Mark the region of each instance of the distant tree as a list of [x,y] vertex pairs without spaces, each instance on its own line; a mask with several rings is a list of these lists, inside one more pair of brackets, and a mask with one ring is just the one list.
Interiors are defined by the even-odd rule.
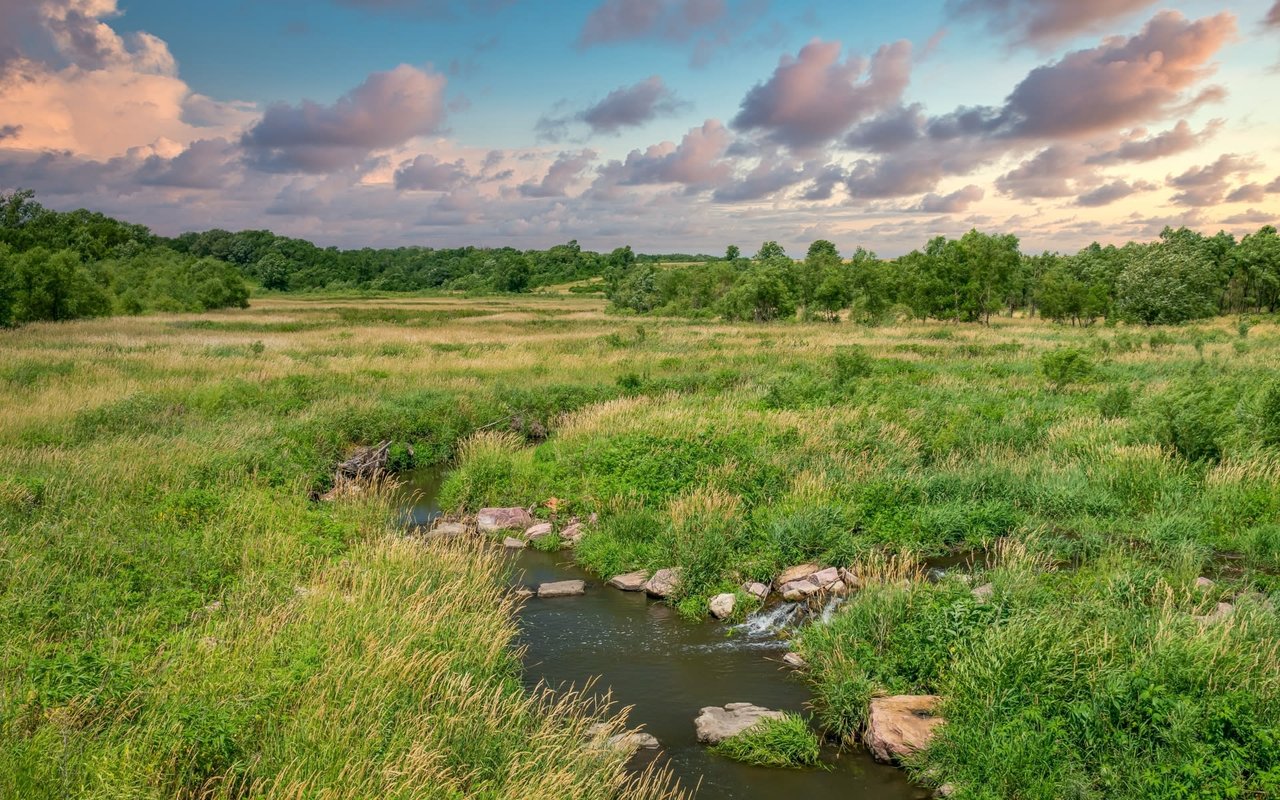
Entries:
[[530,270],[527,262],[523,257],[506,260],[499,266],[495,279],[495,287],[498,291],[514,293],[524,292],[528,290],[530,281]]
[[1240,295],[1237,310],[1249,308],[1275,313],[1280,307],[1280,238],[1274,226],[1264,226],[1257,233],[1245,236],[1241,241],[1234,255]]
[[110,297],[83,266],[77,254],[71,250],[52,252],[43,248],[34,248],[13,260],[13,319],[18,322],[49,320],[57,321],[111,314],[112,306]]
[[7,327],[13,324],[13,313],[15,284],[14,265],[14,258],[8,245],[0,242],[0,327]]
[[779,260],[788,259],[785,250],[775,241],[766,241],[761,246],[754,258],[756,261],[765,262],[773,260]]
[[731,262],[738,260],[741,256],[740,248],[736,245],[731,244],[726,249],[724,260]]
[[796,311],[796,301],[788,284],[785,271],[779,266],[762,264],[743,274],[737,282],[721,301],[721,311],[725,319],[764,322],[793,317]]
[[628,268],[636,262],[636,257],[630,245],[614,249],[608,259],[608,265],[612,268]]
[[1117,303],[1120,314],[1125,320],[1147,324],[1174,324],[1213,315],[1217,309],[1222,282],[1218,267],[1200,239],[1186,232],[1165,230],[1161,242],[1151,247],[1140,257],[1127,266],[1117,280]]
[[270,290],[288,290],[290,282],[290,275],[295,269],[291,261],[279,252],[269,252],[259,260],[254,271],[263,288]]

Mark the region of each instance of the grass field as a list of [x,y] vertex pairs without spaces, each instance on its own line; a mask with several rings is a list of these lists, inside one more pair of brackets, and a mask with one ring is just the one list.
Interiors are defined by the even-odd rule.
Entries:
[[[670,791],[662,775],[622,784],[619,757],[580,746],[595,711],[578,701],[523,696],[499,566],[479,550],[430,551],[392,534],[385,494],[329,505],[307,501],[349,445],[389,439],[413,445],[420,464],[457,459],[442,498],[455,510],[562,499],[571,512],[600,512],[577,554],[601,576],[638,568],[682,567],[681,610],[701,616],[708,596],[808,559],[858,566],[868,584],[828,626],[813,627],[796,643],[812,667],[819,719],[833,734],[853,736],[872,693],[939,692],[950,724],[912,768],[926,783],[951,783],[964,798],[1265,797],[1280,794],[1280,626],[1270,600],[1280,587],[1280,327],[1220,320],[1181,329],[1065,328],[1037,321],[996,319],[990,327],[920,324],[873,328],[844,324],[737,325],[609,316],[598,299],[571,296],[515,298],[262,299],[248,310],[30,326],[0,333],[0,708],[0,796],[43,797],[659,797]],[[966,552],[980,574],[921,580],[920,559]],[[1221,600],[1233,604],[1229,618],[1201,621]],[[969,589],[990,580],[995,594],[983,603]]]

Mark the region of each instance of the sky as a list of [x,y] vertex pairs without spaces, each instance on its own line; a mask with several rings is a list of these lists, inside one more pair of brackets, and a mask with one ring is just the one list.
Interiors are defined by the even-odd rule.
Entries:
[[1167,224],[1242,235],[1280,218],[1280,0],[899,0],[895,2],[711,0],[0,0],[0,191],[31,187],[47,207],[96,209],[172,235],[188,230],[263,228],[339,247],[420,245],[545,247],[575,238],[588,249],[719,253],[730,243],[750,252],[772,239],[797,256],[819,238],[892,256],[971,229],[1019,235],[1026,252],[1155,238]]

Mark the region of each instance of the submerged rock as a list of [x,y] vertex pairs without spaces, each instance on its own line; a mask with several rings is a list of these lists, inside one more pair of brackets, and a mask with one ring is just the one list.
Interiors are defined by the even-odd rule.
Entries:
[[783,656],[783,663],[795,669],[803,669],[807,667],[807,662],[797,653],[793,652],[789,652]]
[[711,615],[717,619],[724,619],[732,615],[736,605],[736,596],[731,593],[722,593],[712,598],[709,603],[709,608]]
[[505,537],[503,544],[504,548],[511,549],[523,549],[527,546],[524,540],[511,537]]
[[665,568],[657,571],[643,586],[644,590],[649,596],[661,599],[668,597],[674,593],[679,585],[680,575],[680,568]]
[[549,522],[545,522],[528,527],[525,531],[524,535],[527,540],[531,542],[550,536],[553,532],[553,525]]
[[694,723],[698,742],[702,743],[717,744],[733,736],[740,734],[767,719],[781,719],[785,715],[782,711],[771,710],[748,703],[731,703],[723,707],[703,707]]
[[535,592],[527,587],[521,586],[515,589],[513,593],[516,597],[523,600],[535,596]]
[[635,730],[609,735],[610,725],[606,723],[597,723],[588,730],[588,739],[599,746],[628,753],[633,753],[641,749],[658,749],[661,745],[654,735]]
[[862,737],[863,743],[876,760],[886,763],[898,762],[905,756],[927,747],[939,725],[945,721],[933,713],[941,698],[933,695],[901,695],[871,699],[868,718]]
[[649,572],[642,570],[615,576],[608,581],[608,585],[612,586],[622,591],[631,592],[644,591],[646,582],[649,577]]
[[545,583],[538,586],[537,593],[538,598],[554,598],[574,596],[579,596],[585,594],[585,580],[566,580],[561,581]]
[[533,523],[533,519],[530,513],[524,508],[484,508],[477,513],[477,527],[481,532],[488,533],[514,529],[525,529]]

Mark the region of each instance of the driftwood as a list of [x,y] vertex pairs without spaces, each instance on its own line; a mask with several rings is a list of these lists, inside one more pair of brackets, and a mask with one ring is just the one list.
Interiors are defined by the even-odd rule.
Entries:
[[335,473],[335,484],[353,481],[371,481],[383,475],[387,468],[389,448],[391,444],[389,440],[372,447],[360,447],[347,459],[339,464]]

